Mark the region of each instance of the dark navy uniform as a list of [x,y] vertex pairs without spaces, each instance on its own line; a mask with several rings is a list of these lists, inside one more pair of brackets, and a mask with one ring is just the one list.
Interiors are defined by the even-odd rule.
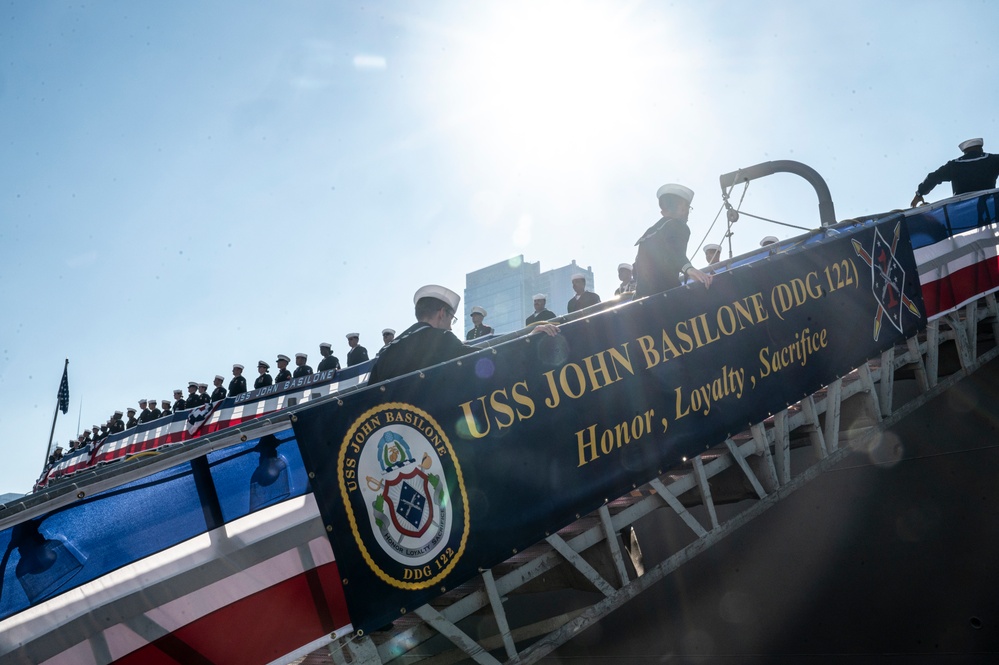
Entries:
[[584,291],[583,293],[577,296],[573,296],[568,302],[567,307],[567,312],[571,313],[596,304],[600,303],[600,299],[598,295],[592,292]]
[[690,229],[684,220],[673,218],[662,218],[646,231],[636,244],[638,248],[634,268],[634,273],[637,283],[635,298],[656,294],[680,286],[680,276],[684,266],[690,263],[685,253],[690,234]]
[[139,416],[138,421],[140,423],[144,423],[148,422],[152,419],[151,412],[147,407],[142,410]]
[[279,383],[283,381],[287,381],[291,379],[292,375],[290,371],[287,368],[279,370],[275,378],[275,382]]
[[269,373],[265,373],[258,376],[255,381],[254,385],[254,389],[258,389],[269,386],[273,385],[273,379]]
[[348,351],[347,360],[348,367],[356,365],[369,360],[368,352],[365,347],[359,345]]
[[129,417],[126,423],[126,429],[130,429],[135,427],[138,425],[138,421],[135,416],[133,412]]
[[525,325],[532,325],[538,323],[555,319],[556,315],[546,308],[538,312],[532,313],[525,321]]
[[293,374],[293,378],[298,378],[311,375],[313,372],[312,368],[306,364],[297,366]]
[[120,417],[112,421],[110,429],[110,433],[113,434],[121,432],[125,430],[125,424]]
[[329,370],[340,370],[341,366],[337,356],[331,355],[326,357],[319,363],[317,371],[321,372]]
[[159,408],[155,407],[149,410],[150,415],[149,417],[149,421],[157,419],[161,417],[162,413]]
[[225,399],[226,395],[226,389],[220,385],[214,389],[209,400],[213,402]]
[[228,396],[231,397],[247,392],[246,378],[239,374],[239,376],[235,376],[230,380],[228,388]]
[[372,384],[402,375],[475,352],[474,348],[465,345],[450,331],[434,328],[425,322],[418,322],[405,331],[380,351],[367,383]]
[[920,196],[928,195],[935,187],[945,181],[951,182],[953,194],[956,195],[995,188],[997,179],[999,175],[999,155],[990,154],[977,150],[973,150],[956,159],[950,161],[938,169],[928,174],[922,183],[918,186],[917,191]]
[[182,398],[178,398],[173,405],[173,411],[176,412],[187,409],[186,401]]
[[473,340],[490,335],[494,334],[494,330],[491,326],[482,325],[471,328],[466,334],[466,340]]

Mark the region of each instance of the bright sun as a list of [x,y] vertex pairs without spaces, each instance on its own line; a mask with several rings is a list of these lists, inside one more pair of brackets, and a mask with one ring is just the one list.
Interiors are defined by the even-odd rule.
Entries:
[[460,63],[460,100],[459,122],[474,132],[476,144],[486,147],[489,153],[525,175],[536,173],[578,173],[627,150],[627,145],[637,140],[650,105],[648,93],[652,69],[640,50],[641,37],[628,22],[628,16],[612,5],[577,2],[506,3],[490,19],[489,29],[469,41]]

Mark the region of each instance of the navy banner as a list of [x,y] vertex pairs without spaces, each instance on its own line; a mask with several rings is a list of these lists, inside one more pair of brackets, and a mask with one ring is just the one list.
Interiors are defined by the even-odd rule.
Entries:
[[367,630],[375,629],[539,540],[626,491],[807,395],[926,325],[911,246],[904,226],[895,221],[835,237],[797,253],[781,255],[719,275],[710,289],[680,288],[561,326],[560,336],[532,335],[299,412],[294,427],[340,570],[353,626]]

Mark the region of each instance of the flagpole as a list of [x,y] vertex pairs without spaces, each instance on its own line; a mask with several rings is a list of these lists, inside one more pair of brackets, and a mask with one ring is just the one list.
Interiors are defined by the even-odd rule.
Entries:
[[[43,468],[48,461],[54,435],[54,430],[58,413],[60,409],[60,400],[57,396],[57,403],[53,417],[53,421],[50,433],[50,437],[47,448],[43,464]],[[67,377],[68,367],[68,358],[66,358],[64,366],[64,372],[63,377]]]

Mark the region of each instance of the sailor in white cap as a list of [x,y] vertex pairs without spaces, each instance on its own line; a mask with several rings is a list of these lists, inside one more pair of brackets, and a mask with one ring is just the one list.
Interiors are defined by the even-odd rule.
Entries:
[[208,387],[208,384],[199,382],[198,385],[198,396],[202,404],[209,404],[213,401],[207,391]]
[[259,376],[255,379],[254,388],[255,390],[273,385],[273,379],[269,373],[269,364],[263,360],[259,360],[257,366]]
[[395,336],[395,330],[391,328],[386,328],[382,330],[383,342],[383,349],[387,346],[394,340]]
[[924,196],[928,195],[935,187],[945,181],[951,182],[953,195],[957,195],[995,188],[999,172],[999,156],[983,152],[983,138],[972,138],[958,144],[963,156],[948,162],[936,170],[928,174],[922,183],[918,186],[910,207],[925,203]]
[[298,378],[311,375],[313,372],[312,368],[306,363],[307,359],[307,354],[299,352],[295,355],[296,361],[296,368],[293,374],[293,378]]
[[685,186],[677,184],[665,184],[656,193],[662,218],[650,227],[636,243],[638,250],[634,265],[634,271],[637,282],[636,298],[652,295],[680,286],[680,273],[709,287],[713,277],[693,267],[686,254],[690,231],[687,222],[694,192]]
[[575,295],[567,302],[567,312],[570,314],[574,312],[596,304],[600,303],[600,299],[598,295],[591,291],[586,290],[586,275],[580,272],[572,275],[571,279],[572,285]]
[[473,340],[493,334],[494,330],[492,327],[484,325],[483,321],[488,312],[482,307],[478,306],[474,306],[471,311],[471,317],[473,324],[473,328],[469,329],[466,334],[466,340]]
[[150,411],[147,405],[148,401],[145,399],[140,399],[138,402],[140,409],[138,420],[139,423],[145,423],[151,421],[151,416]]
[[229,380],[227,395],[229,397],[233,397],[247,392],[247,387],[246,378],[241,375],[245,367],[241,364],[233,364],[232,370],[233,378]]
[[176,389],[173,391],[174,401],[172,408],[174,412],[178,412],[183,410],[188,407],[186,407],[186,403],[183,397],[183,391],[180,389]]
[[624,296],[629,297],[633,295],[636,288],[636,282],[633,275],[633,268],[631,264],[627,263],[621,263],[618,267],[618,276],[621,281],[620,285],[615,291],[615,296],[620,297]]
[[161,410],[161,417],[164,417],[172,415],[171,406],[171,402],[167,399],[162,399],[161,402],[162,409]]
[[112,417],[109,429],[109,433],[113,434],[121,432],[125,430],[125,423],[123,419],[123,414],[121,410],[115,410]]
[[761,247],[766,247],[770,245],[775,244],[779,241],[777,237],[772,235],[768,235],[761,239],[760,244]]
[[346,335],[350,349],[347,355],[347,363],[348,367],[356,365],[369,360],[368,352],[365,347],[359,345],[359,333],[355,332],[351,332]]
[[[414,295],[414,311],[417,322],[405,330],[378,354],[368,380],[369,385],[400,376],[475,352],[476,348],[463,344],[451,331],[460,302],[460,295],[445,287],[432,284],[419,288]],[[553,336],[558,334],[558,327],[551,324],[541,324],[534,329]]]
[[126,422],[126,430],[137,426],[138,422],[136,415],[137,410],[133,407],[128,407],[126,410],[128,418]]
[[159,418],[163,414],[157,406],[157,400],[154,398],[149,400],[150,420],[154,420]]
[[534,312],[525,319],[525,326],[531,326],[543,322],[549,321],[556,318],[556,315],[546,307],[547,295],[543,293],[538,293],[533,296],[533,302]]
[[711,243],[704,245],[703,250],[705,254],[705,259],[708,265],[710,265],[719,262],[721,258],[721,248],[720,244]]
[[319,347],[322,358],[317,368],[317,372],[322,372],[330,370],[341,370],[340,360],[332,354],[332,346],[330,342],[321,342]]
[[188,381],[188,394],[185,400],[186,408],[191,409],[196,408],[202,404],[201,399],[197,392],[198,388],[198,383],[194,381]]
[[210,401],[215,402],[226,398],[226,389],[223,387],[224,379],[223,375],[215,375],[213,382],[214,388],[211,394]]
[[274,379],[275,383],[279,383],[290,380],[292,377],[291,373],[287,368],[290,358],[282,354],[278,354],[276,363],[278,368],[278,372]]

